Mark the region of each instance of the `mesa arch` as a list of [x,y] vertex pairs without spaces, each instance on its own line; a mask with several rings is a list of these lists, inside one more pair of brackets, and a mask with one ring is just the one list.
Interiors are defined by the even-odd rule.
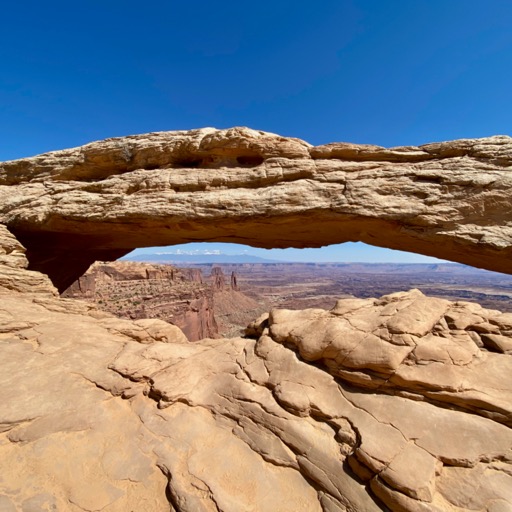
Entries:
[[244,128],[221,130],[206,128],[197,130],[153,133],[105,140],[29,158],[0,163],[0,220],[26,247],[31,269],[45,272],[62,292],[96,260],[113,260],[138,247],[170,245],[195,241],[236,242],[261,247],[314,247],[350,241],[360,241],[377,246],[424,254],[501,272],[512,273],[512,138],[506,135],[386,149],[376,146],[335,143],[315,147],[301,140]]

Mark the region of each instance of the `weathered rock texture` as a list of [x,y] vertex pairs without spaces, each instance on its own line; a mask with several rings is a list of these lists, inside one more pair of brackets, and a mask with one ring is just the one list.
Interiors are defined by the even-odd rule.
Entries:
[[156,133],[107,140],[69,149],[0,164],[0,218],[26,247],[31,269],[44,271],[62,292],[95,261],[116,259],[136,247],[164,245],[194,241],[216,241],[237,242],[264,247],[309,247],[349,241],[361,241],[379,246],[421,253],[512,274],[512,220],[511,216],[512,164],[512,138],[503,136],[428,144],[423,146],[390,148],[342,143],[314,147],[303,141],[244,128],[221,130],[206,128],[200,130]]
[[341,299],[331,311],[317,309],[300,311],[274,310],[249,325],[246,337],[190,343],[179,328],[157,319],[122,320],[83,302],[61,298],[43,270],[62,291],[96,259],[114,258],[134,247],[197,240],[238,241],[263,246],[310,246],[353,240],[429,254],[512,273],[510,201],[512,142],[507,136],[393,149],[337,144],[313,148],[304,142],[245,129],[221,131],[207,129],[115,139],[2,165],[0,182],[0,509],[13,510],[238,512],[243,511],[315,511],[502,512],[512,510],[512,316],[468,303],[429,298],[414,290],[374,299]]
[[475,304],[428,298],[418,291],[402,292],[377,299],[341,299],[332,310],[271,311],[248,326],[249,338],[219,339],[190,343],[178,328],[158,319],[132,321],[116,318],[82,301],[58,298],[48,278],[27,269],[22,246],[0,224],[0,510],[139,511],[235,512],[334,511],[369,512],[383,510],[419,512],[507,511],[512,509],[512,315],[482,308]]

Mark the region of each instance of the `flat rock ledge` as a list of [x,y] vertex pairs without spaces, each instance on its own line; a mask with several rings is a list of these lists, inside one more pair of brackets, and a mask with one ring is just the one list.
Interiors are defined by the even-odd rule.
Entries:
[[43,275],[28,269],[22,245],[0,224],[0,510],[32,512],[52,510],[126,512],[184,511],[188,512],[407,511],[413,512],[470,511],[503,512],[512,510],[512,315],[484,309],[475,304],[430,298],[415,290],[396,293],[381,298],[340,300],[331,311],[316,309],[300,311],[274,310],[254,321],[247,329],[247,337],[189,342],[177,327],[158,320],[122,321],[84,302],[58,298],[51,282]]
[[376,146],[336,143],[314,147],[301,140],[245,128],[205,129],[156,133],[111,139],[15,161],[0,163],[0,219],[26,247],[30,269],[45,272],[61,292],[80,277],[93,262],[113,260],[140,246],[161,246],[200,241],[236,242],[261,247],[314,247],[350,241],[360,241],[378,246],[420,253],[501,272],[512,273],[512,139],[507,135],[387,149]]

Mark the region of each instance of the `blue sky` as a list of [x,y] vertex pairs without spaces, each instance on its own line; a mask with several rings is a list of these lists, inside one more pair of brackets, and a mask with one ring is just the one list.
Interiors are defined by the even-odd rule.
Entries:
[[286,249],[267,249],[255,248],[238,244],[214,243],[194,243],[164,247],[138,249],[132,253],[139,255],[158,252],[166,252],[175,253],[180,251],[193,253],[197,251],[201,252],[218,251],[224,254],[242,254],[246,253],[267,259],[291,262],[330,262],[399,263],[405,262],[414,263],[441,262],[442,260],[417,254],[385,249],[364,244],[348,242],[344,244],[340,244],[322,248],[296,249],[292,248]]
[[[193,2],[175,1],[90,0],[83,2],[26,0],[2,5],[2,29],[0,33],[0,161],[83,144],[101,138],[153,131],[243,125],[305,139],[316,145],[339,140],[388,146],[511,133],[512,105],[512,4],[511,0],[329,0],[317,1],[261,0],[257,2],[197,0]],[[383,262],[381,249],[374,251],[375,257]]]

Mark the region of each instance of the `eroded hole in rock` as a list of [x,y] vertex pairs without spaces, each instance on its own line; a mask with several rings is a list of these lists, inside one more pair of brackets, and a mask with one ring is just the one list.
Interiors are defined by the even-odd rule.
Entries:
[[198,168],[202,166],[203,160],[204,159],[198,158],[187,158],[183,159],[174,161],[173,166],[176,168]]
[[414,177],[414,181],[417,182],[421,183],[440,184],[443,182],[442,178],[437,176],[428,176],[418,175]]
[[264,158],[258,155],[253,155],[255,156],[240,156],[236,158],[237,163],[245,167],[255,167],[260,165],[264,162]]
[[225,167],[256,167],[260,165],[264,162],[264,157],[257,155],[241,155],[236,157],[231,155],[216,155],[214,154],[203,157],[192,157],[180,159],[173,162],[173,167],[178,168],[202,168]]
[[61,181],[65,182],[70,180],[88,183],[100,182],[114,175],[120,175],[133,170],[127,167],[118,167],[112,168],[105,168],[99,167],[93,170],[88,169],[87,173],[76,170],[71,171],[68,173],[62,173],[62,175],[56,178],[55,181]]

